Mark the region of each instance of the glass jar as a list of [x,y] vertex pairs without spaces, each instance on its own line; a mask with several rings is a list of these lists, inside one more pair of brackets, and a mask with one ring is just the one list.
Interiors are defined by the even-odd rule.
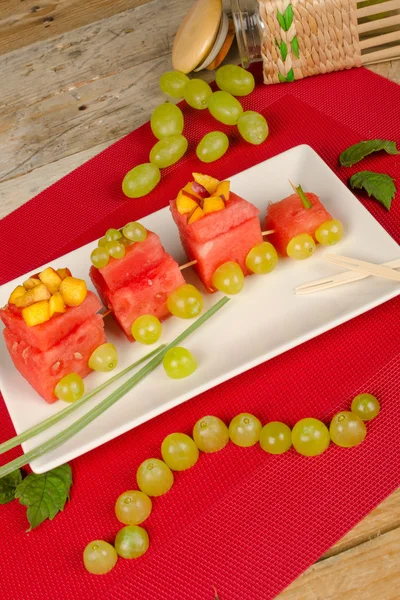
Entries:
[[230,0],[232,15],[240,58],[242,66],[246,69],[252,62],[257,62],[262,60],[261,49],[262,41],[265,31],[265,26],[263,21],[260,16],[258,0]]

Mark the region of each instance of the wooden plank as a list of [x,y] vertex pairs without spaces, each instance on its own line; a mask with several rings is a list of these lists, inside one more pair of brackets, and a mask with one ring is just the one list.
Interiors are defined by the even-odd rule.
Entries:
[[392,531],[352,549],[318,563],[312,566],[283,592],[277,596],[275,600],[398,600],[400,596],[400,527]]
[[24,2],[20,0],[0,0],[0,54],[8,53],[12,51],[53,37],[83,26],[114,15],[121,12],[144,4],[150,0],[46,0],[36,2]]

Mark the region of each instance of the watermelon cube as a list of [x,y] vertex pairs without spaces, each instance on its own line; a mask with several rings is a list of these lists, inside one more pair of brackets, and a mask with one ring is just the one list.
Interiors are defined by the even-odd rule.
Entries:
[[[164,249],[162,259],[155,264],[149,266],[148,262],[145,270],[135,275],[131,275],[130,281],[117,289],[110,289],[101,273],[102,269],[97,269],[92,266],[90,272],[91,278],[104,304],[111,309],[115,318],[130,341],[134,341],[131,332],[132,323],[140,316],[144,314],[152,314],[162,321],[170,316],[166,303],[168,296],[177,288],[186,283],[177,263]],[[121,263],[125,259],[120,259]]]
[[[16,368],[37,392],[49,403],[54,403],[57,399],[54,393],[54,389],[59,380],[66,375],[73,372],[79,374],[83,379],[91,372],[88,363],[91,354],[98,346],[106,342],[103,319],[100,315],[93,314],[88,317],[54,345],[43,351],[31,345],[19,335],[19,330],[6,327],[3,332],[7,348]],[[56,317],[55,321],[61,322],[62,318]],[[43,325],[51,324],[52,319]],[[38,324],[34,329],[43,326]]]
[[286,248],[291,239],[299,234],[306,233],[310,235],[316,242],[315,235],[315,230],[324,222],[332,219],[331,215],[324,207],[317,196],[312,193],[306,193],[305,195],[312,204],[312,208],[305,208],[298,194],[296,193],[280,201],[269,205],[267,211],[265,222],[265,230],[275,230],[272,235],[268,236],[268,241],[272,243],[281,256],[287,256]]
[[251,274],[246,265],[246,258],[249,251],[256,245],[263,241],[259,218],[259,210],[253,205],[237,195],[231,192],[223,210],[207,214],[199,220],[189,224],[187,214],[180,214],[176,205],[176,199],[169,202],[173,218],[178,227],[181,242],[189,259],[198,261],[195,267],[207,291],[211,292],[215,291],[212,282],[212,275],[221,264],[231,261],[238,262],[245,275]]

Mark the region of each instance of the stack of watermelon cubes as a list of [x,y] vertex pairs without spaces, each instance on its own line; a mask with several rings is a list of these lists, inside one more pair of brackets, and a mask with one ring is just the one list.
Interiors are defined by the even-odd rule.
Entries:
[[164,249],[158,236],[148,230],[146,239],[127,246],[124,257],[119,259],[111,258],[106,266],[101,269],[91,265],[90,276],[105,306],[111,309],[115,318],[130,341],[134,341],[131,332],[132,325],[137,318],[145,314],[155,315],[161,322],[170,316],[166,302],[169,295],[176,289],[186,283],[177,263]]
[[66,375],[70,373],[76,373],[84,379],[91,371],[88,364],[91,354],[97,347],[106,342],[103,320],[97,313],[101,307],[99,300],[92,292],[88,291],[86,296],[82,303],[77,306],[66,306],[64,313],[56,313],[47,320],[34,326],[29,326],[25,321],[22,314],[22,309],[9,302],[7,306],[0,310],[0,317],[5,325],[4,336],[7,348],[16,368],[29,383],[49,404],[57,400],[53,390],[58,382]]

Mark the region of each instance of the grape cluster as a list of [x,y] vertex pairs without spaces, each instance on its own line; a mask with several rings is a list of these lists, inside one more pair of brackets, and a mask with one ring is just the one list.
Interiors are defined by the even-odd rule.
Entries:
[[137,222],[130,222],[120,230],[112,228],[108,229],[104,237],[98,239],[98,247],[93,250],[90,257],[93,265],[98,269],[103,268],[108,264],[110,257],[117,259],[124,258],[126,251],[126,247],[136,242],[144,241],[147,237],[147,231],[144,226]]
[[[160,79],[160,88],[167,96],[177,99],[185,99],[188,105],[197,110],[208,110],[216,120],[226,125],[236,126],[243,139],[252,144],[261,144],[268,137],[268,126],[264,116],[254,111],[245,111],[236,96],[246,96],[253,91],[255,84],[253,75],[241,67],[234,65],[224,65],[216,71],[216,84],[220,90],[213,92],[209,84],[198,78],[190,79],[183,73],[176,71],[170,71],[163,74]],[[150,151],[149,162],[136,166],[125,175],[122,185],[123,193],[130,198],[140,198],[154,189],[160,180],[160,170],[173,165],[183,157],[188,147],[188,141],[182,134],[184,127],[184,117],[179,107],[168,101],[154,108],[150,121],[151,130],[158,141]],[[223,156],[229,147],[228,135],[220,131],[213,131],[206,134],[196,147],[196,155],[202,161],[208,163],[217,160]]]
[[273,421],[263,426],[257,417],[249,413],[241,413],[233,418],[228,426],[216,416],[205,416],[199,419],[193,427],[192,436],[182,433],[172,433],[163,440],[161,447],[162,460],[155,458],[147,459],[140,464],[136,473],[136,479],[139,490],[128,490],[119,496],[115,505],[116,518],[125,526],[116,535],[114,546],[102,540],[94,540],[87,545],[83,554],[85,568],[92,574],[106,574],[115,566],[119,556],[128,559],[135,559],[143,555],[149,547],[149,537],[146,530],[140,526],[152,513],[152,497],[162,496],[170,490],[174,483],[174,472],[184,471],[193,467],[199,459],[199,452],[212,453],[222,450],[230,440],[238,447],[250,447],[259,443],[262,450],[272,455],[279,455],[285,453],[293,446],[298,453],[304,456],[316,456],[322,454],[328,447],[331,441],[338,446],[346,448],[357,446],[365,439],[366,431],[365,422],[374,418],[380,413],[380,404],[376,397],[365,393],[357,396],[352,400],[351,411],[343,411],[336,414],[331,421],[329,430],[322,421],[312,418],[305,418],[296,423],[292,430],[285,423]]

